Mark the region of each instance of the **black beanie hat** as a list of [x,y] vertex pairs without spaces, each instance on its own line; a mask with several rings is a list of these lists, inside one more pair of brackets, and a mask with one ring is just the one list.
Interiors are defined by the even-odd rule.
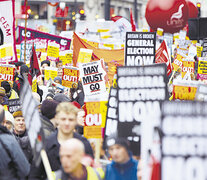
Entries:
[[121,137],[117,138],[109,138],[107,141],[107,146],[108,148],[113,145],[117,144],[123,146],[129,153],[130,149],[130,145],[128,140],[124,138],[119,138]]
[[54,100],[49,100],[47,99],[43,101],[41,107],[41,111],[42,115],[48,117],[46,118],[51,119],[55,117],[56,112],[56,108],[58,104],[58,102]]
[[44,64],[48,64],[49,67],[50,65],[50,61],[49,60],[45,60],[41,62],[41,66]]
[[21,64],[20,70],[20,74],[23,75],[23,73],[28,73],[29,71],[29,69],[27,65],[23,64],[22,66]]
[[9,93],[11,89],[11,87],[8,81],[2,81],[1,83],[1,87],[3,87],[5,89],[6,93]]

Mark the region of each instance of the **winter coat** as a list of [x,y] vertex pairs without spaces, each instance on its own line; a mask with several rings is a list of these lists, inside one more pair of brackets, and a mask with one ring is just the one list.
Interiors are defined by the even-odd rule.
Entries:
[[55,133],[55,129],[56,130],[54,126],[50,120],[50,119],[45,116],[41,115],[42,126],[45,138],[49,137],[54,131]]
[[[24,80],[22,76],[20,75],[18,75],[18,78],[14,81],[13,85],[13,89],[17,92],[18,96],[20,96],[20,93],[22,89],[24,84]],[[39,88],[38,83],[37,86],[37,93],[38,93],[40,97],[40,102],[42,99],[43,91]]]
[[3,180],[24,180],[28,175],[30,170],[30,166],[25,156],[18,143],[14,137],[6,128],[0,125],[0,171],[0,179]]
[[107,165],[106,170],[105,176],[105,180],[137,180],[137,169],[138,161],[134,159],[131,157],[129,161],[124,164],[120,164],[113,161],[112,162],[111,164]]
[[[60,169],[61,168],[61,164],[59,154],[60,145],[57,139],[58,131],[56,131],[50,135],[46,141],[46,150],[51,167],[52,171],[56,171]],[[32,166],[30,174],[29,179],[34,179],[32,180],[39,179],[37,180],[45,179],[46,175],[43,164],[42,162],[39,167],[36,168],[33,164]],[[83,142],[85,149],[85,153],[93,157],[93,151],[90,144],[87,140],[87,139],[83,137],[77,133],[75,133],[74,132],[73,137],[78,139]]]
[[24,153],[26,157],[30,164],[32,163],[33,157],[32,149],[30,143],[28,135],[26,131],[22,134],[20,135],[19,135],[14,132],[13,133],[20,146]]

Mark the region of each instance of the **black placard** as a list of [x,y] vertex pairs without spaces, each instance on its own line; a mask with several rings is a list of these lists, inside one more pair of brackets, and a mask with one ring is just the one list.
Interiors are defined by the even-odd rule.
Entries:
[[156,38],[156,34],[151,32],[127,32],[126,35],[125,54],[125,65],[127,66],[131,66],[148,65],[153,64],[155,60],[155,50]]
[[12,113],[16,111],[17,111],[17,108],[18,110],[21,106],[21,104],[20,99],[12,99],[8,100],[8,109],[10,113]]
[[166,84],[167,80],[166,69],[166,64],[153,64],[155,65],[142,66],[118,67],[117,71],[118,99],[118,136],[122,137],[126,137],[131,143],[131,148],[134,154],[140,156],[141,128],[141,122],[150,117],[156,116],[157,113],[160,112],[160,102],[167,98],[167,88]]
[[207,179],[206,169],[207,165],[207,150],[206,152],[207,144],[207,103],[195,102],[190,101],[180,102],[171,102],[167,101],[162,104],[162,118],[161,127],[162,133],[161,144],[161,180],[203,180]]

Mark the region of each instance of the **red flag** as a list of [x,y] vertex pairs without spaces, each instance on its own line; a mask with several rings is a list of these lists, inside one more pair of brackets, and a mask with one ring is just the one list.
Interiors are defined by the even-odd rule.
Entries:
[[136,30],[136,28],[133,16],[132,11],[132,9],[130,9],[130,20],[132,28],[132,31],[135,32]]
[[30,84],[31,85],[32,85],[32,81],[34,76],[36,75],[38,78],[39,74],[40,76],[41,74],[39,66],[37,57],[36,52],[34,46],[34,45],[33,43],[32,49],[32,53],[30,61],[30,68],[28,76],[28,80]]
[[160,46],[156,53],[155,59],[155,63],[166,63],[167,67],[167,75],[169,76],[172,71],[172,68],[170,58],[168,53],[167,48],[165,41],[163,41]]

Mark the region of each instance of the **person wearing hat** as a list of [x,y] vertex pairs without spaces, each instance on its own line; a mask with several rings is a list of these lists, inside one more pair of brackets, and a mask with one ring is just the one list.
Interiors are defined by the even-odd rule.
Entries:
[[111,164],[107,165],[106,170],[105,176],[105,180],[137,180],[137,171],[138,161],[134,159],[133,160],[132,154],[129,148],[129,143],[126,139],[122,138],[111,138],[107,140],[108,151],[112,159],[112,160]]
[[32,162],[33,157],[32,150],[29,139],[26,129],[25,121],[22,113],[21,109],[19,109],[13,113],[14,121],[14,126],[13,133],[18,142],[29,162],[29,163],[33,163]]
[[2,87],[0,87],[0,103],[4,108],[4,110],[8,110],[8,97],[6,95],[5,89]]
[[57,126],[56,119],[55,121],[56,108],[58,104],[58,102],[54,100],[51,100],[47,99],[43,101],[40,110],[41,108],[41,116],[42,126],[45,137],[48,137],[51,133],[55,131]]
[[2,81],[1,83],[1,87],[3,87],[5,89],[6,95],[9,99],[18,99],[19,97],[15,90],[11,88],[10,83],[7,81]]
[[14,118],[12,114],[8,111],[5,111],[5,118],[3,122],[3,126],[4,126],[12,133],[13,132],[14,124]]
[[3,123],[5,119],[5,112],[3,108],[4,107],[0,105],[0,157],[1,161],[0,166],[0,179],[3,180],[14,180],[25,179],[28,175],[30,171],[30,166],[23,152],[18,143],[14,137],[8,130],[7,128],[3,126]]
[[[13,88],[17,93],[19,97],[20,95],[20,93],[23,87],[24,83],[24,76],[27,80],[28,77],[29,69],[27,65],[23,64],[22,66],[21,64],[20,71],[20,75],[18,75],[17,81],[16,79],[13,84]],[[37,83],[37,85],[37,92],[40,96],[41,101],[42,99],[43,92],[39,87]]]

